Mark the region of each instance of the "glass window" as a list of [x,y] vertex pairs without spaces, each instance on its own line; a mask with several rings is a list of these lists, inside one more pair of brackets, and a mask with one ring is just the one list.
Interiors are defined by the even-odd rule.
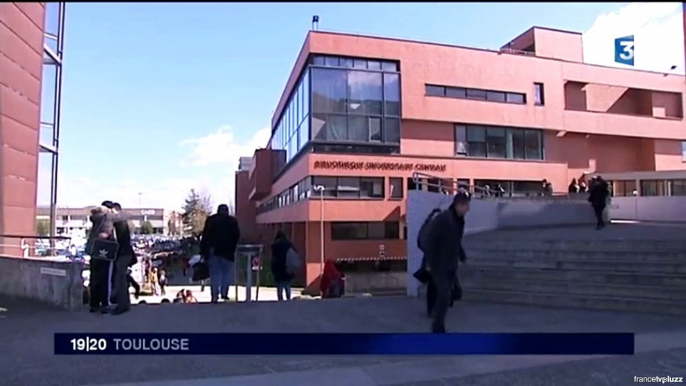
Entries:
[[338,57],[334,57],[328,56],[329,57],[325,57],[325,64],[326,66],[337,67],[339,64],[339,59]]
[[340,60],[339,62],[341,67],[348,68],[353,68],[353,59],[347,58],[340,58]]
[[682,160],[686,162],[686,141],[682,141],[681,143],[682,155]]
[[305,116],[309,115],[310,109],[310,105],[309,78],[309,70],[306,70],[303,81],[304,90],[303,95],[304,116]]
[[543,159],[542,148],[542,135],[541,131],[535,130],[525,130],[525,145],[526,159],[530,159],[539,160]]
[[686,196],[686,180],[675,180],[671,181],[671,195],[674,196]]
[[534,83],[535,93],[535,104],[538,105],[544,105],[545,101],[544,98],[544,85],[541,83]]
[[356,198],[360,197],[360,178],[356,177],[338,177],[337,192],[337,197],[342,198]]
[[640,182],[641,189],[640,196],[666,196],[665,185],[666,181],[662,180],[645,180]]
[[452,87],[446,87],[446,96],[454,98],[466,98],[466,89],[462,88]]
[[476,126],[469,126],[467,130],[468,152],[470,157],[486,157],[487,152],[486,145],[486,131],[484,127]]
[[441,86],[427,85],[425,87],[425,92],[427,96],[446,96],[445,91],[446,93],[445,87]]
[[332,112],[345,113],[346,109],[347,79],[347,71],[343,70],[338,70],[319,68],[314,68],[312,71],[312,103],[314,112],[328,113]]
[[372,240],[382,240],[386,238],[385,235],[385,226],[383,222],[371,222],[369,223],[368,224],[368,238]]
[[456,146],[455,150],[457,155],[461,155],[466,156],[468,153],[467,148],[468,150],[466,127],[462,125],[455,125],[455,142]]
[[375,117],[369,117],[369,136],[368,140],[372,142],[382,142],[382,127],[381,118]]
[[316,65],[325,65],[325,58],[322,56],[314,56],[313,59],[313,64]]
[[488,101],[502,102],[506,102],[506,97],[505,93],[501,92],[493,91],[487,91],[486,97],[487,96]]
[[383,79],[381,73],[358,71],[348,71],[348,113],[354,114],[375,115],[382,115],[383,88]]
[[381,70],[381,62],[377,61],[369,60],[367,62],[367,68],[370,70]]
[[347,140],[362,142],[368,142],[370,135],[369,124],[370,118],[363,116],[348,116],[348,136]]
[[520,159],[526,159],[525,134],[524,130],[510,129],[508,132],[508,137],[509,147],[508,151],[511,153],[507,158]]
[[398,69],[397,63],[393,62],[382,62],[382,70],[385,71],[389,71],[396,72]]
[[384,238],[387,239],[400,239],[400,227],[398,222],[384,222]]
[[385,109],[384,114],[394,116],[400,116],[400,93],[399,74],[389,74],[387,73],[383,75],[384,81],[384,87]]
[[359,240],[368,238],[368,229],[366,223],[355,223],[333,222],[331,225],[331,236],[332,240]]
[[343,141],[348,140],[347,118],[343,115],[333,115],[319,114],[315,113],[312,117],[312,135],[315,140]]
[[302,148],[309,140],[309,124],[308,120],[305,120],[301,125],[298,130],[299,134],[299,147]]
[[354,59],[353,62],[353,68],[362,69],[367,69],[367,61],[363,59]]
[[403,178],[397,177],[390,177],[389,180],[389,197],[398,199],[399,198],[403,198],[404,191],[403,188]]
[[501,128],[495,128],[491,127],[486,130],[487,154],[488,158],[506,158],[507,153],[506,146],[505,129]]
[[506,97],[508,103],[525,104],[525,96],[524,94],[516,93],[508,93],[507,92]]
[[400,144],[400,120],[395,118],[386,118],[384,121],[384,135],[386,143],[391,143]]
[[378,178],[360,178],[360,197],[365,198],[384,198],[384,180],[383,176]]
[[467,89],[466,94],[467,98],[474,99],[486,100],[486,92],[485,90],[473,89]]
[[320,193],[316,188],[319,186],[324,186],[324,197],[336,197],[337,183],[337,177],[312,177],[312,184],[313,190],[312,197],[319,197]]

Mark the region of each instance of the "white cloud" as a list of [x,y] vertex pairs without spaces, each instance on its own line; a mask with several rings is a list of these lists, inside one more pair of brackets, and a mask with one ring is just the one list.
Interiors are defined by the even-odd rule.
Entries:
[[[214,207],[220,203],[233,203],[235,190],[235,174],[240,156],[252,156],[255,149],[266,146],[270,136],[270,129],[266,128],[256,131],[251,138],[243,142],[236,141],[233,130],[227,125],[206,136],[184,140],[181,145],[190,148],[189,156],[182,161],[180,175],[193,176],[168,179],[156,184],[145,180],[124,179],[117,181],[98,181],[96,175],[92,178],[80,177],[60,173],[58,183],[58,205],[77,207],[93,205],[107,199],[118,201],[125,207],[152,207],[179,210],[189,191],[194,189],[211,195]],[[39,167],[39,184],[38,201],[40,205],[47,205],[49,201],[50,187],[49,189],[50,173],[49,163]]]
[[[684,74],[686,69],[684,61],[684,37],[682,11],[682,3],[631,3],[625,6],[617,12],[611,12],[598,16],[591,28],[583,34],[584,62],[616,67],[629,67],[614,61],[614,39],[634,34],[635,48],[635,69],[667,73]],[[674,65],[678,67],[674,70],[669,69]]]
[[[252,156],[255,149],[265,147],[270,137],[270,129],[266,128],[256,131],[251,139],[245,143],[241,143],[236,141],[233,129],[229,126],[222,126],[214,132],[202,137],[186,139],[181,142],[182,147],[183,146],[192,148],[189,156],[185,158],[180,162],[180,166],[202,166],[220,163],[228,163],[237,165],[239,157],[244,156]],[[231,170],[235,170],[234,166]]]

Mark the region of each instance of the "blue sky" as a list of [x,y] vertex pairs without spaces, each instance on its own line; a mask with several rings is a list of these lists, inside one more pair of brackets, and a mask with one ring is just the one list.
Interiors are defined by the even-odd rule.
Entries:
[[[314,14],[320,15],[320,29],[405,38],[496,49],[533,25],[585,32],[593,39],[584,39],[586,61],[612,65],[612,48],[606,49],[614,38],[641,30],[648,40],[678,27],[681,40],[680,16],[675,5],[648,4],[627,6],[622,3],[504,3],[308,3],[304,4],[172,3],[68,3],[66,20],[60,172],[58,204],[74,206],[90,205],[106,198],[120,201],[125,206],[180,207],[190,187],[211,193],[215,203],[232,201],[234,173],[239,156],[250,156],[255,148],[266,144],[270,119]],[[674,39],[666,44],[682,51],[673,55],[644,55],[652,60],[641,64],[637,56],[637,67],[656,71],[677,59],[683,72],[683,46]],[[40,160],[39,204],[48,202],[47,164]]]

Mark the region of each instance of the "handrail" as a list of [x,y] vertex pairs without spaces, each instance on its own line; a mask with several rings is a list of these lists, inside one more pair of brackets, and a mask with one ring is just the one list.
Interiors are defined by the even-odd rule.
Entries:
[[[586,197],[583,193],[575,194],[563,193],[559,192],[547,193],[542,190],[530,191],[519,191],[514,196],[512,192],[500,193],[492,189],[487,189],[483,187],[465,183],[453,178],[447,178],[420,172],[413,172],[412,179],[417,189],[423,186],[430,186],[439,189],[439,192],[447,194],[453,194],[460,189],[465,189],[473,193],[480,198],[531,199],[573,199]],[[433,183],[429,180],[437,180],[444,183]]]
[[[65,236],[52,236],[24,235],[10,235],[0,234],[0,238],[16,239],[20,239],[20,245],[12,244],[0,244],[0,247],[7,248],[20,248],[22,252],[21,257],[26,258],[30,257],[30,251],[33,247],[34,250],[38,249],[30,243],[27,242],[27,239],[34,240],[48,240],[52,241],[59,240],[71,240],[71,237]],[[53,254],[56,248],[53,244],[44,248],[49,252],[49,256]]]

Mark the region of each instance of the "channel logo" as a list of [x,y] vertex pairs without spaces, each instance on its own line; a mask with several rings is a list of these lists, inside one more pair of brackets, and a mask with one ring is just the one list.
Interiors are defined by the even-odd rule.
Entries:
[[634,59],[635,55],[634,48],[635,47],[634,40],[634,34],[629,36],[621,37],[615,39],[615,62],[621,64],[630,66],[634,66]]

